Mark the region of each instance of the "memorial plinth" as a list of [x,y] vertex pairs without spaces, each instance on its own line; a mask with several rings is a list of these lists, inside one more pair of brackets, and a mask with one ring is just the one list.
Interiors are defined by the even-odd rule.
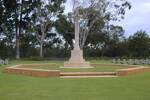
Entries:
[[68,67],[73,68],[92,68],[89,62],[86,62],[83,57],[83,51],[81,50],[72,50],[71,53],[71,57],[68,62],[66,62],[64,63],[64,67],[67,67],[70,68]]

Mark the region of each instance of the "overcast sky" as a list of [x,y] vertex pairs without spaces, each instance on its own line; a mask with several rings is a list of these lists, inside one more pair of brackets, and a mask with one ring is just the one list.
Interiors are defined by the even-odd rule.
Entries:
[[[125,16],[125,19],[120,22],[115,23],[124,27],[123,28],[125,29],[125,32],[126,30],[125,34],[128,38],[129,35],[131,35],[137,31],[138,30],[146,30],[149,34],[150,36],[150,0],[129,0],[132,6],[132,9],[127,12]],[[71,11],[70,5],[70,1],[68,0],[67,1],[66,6],[66,10],[65,12]]]

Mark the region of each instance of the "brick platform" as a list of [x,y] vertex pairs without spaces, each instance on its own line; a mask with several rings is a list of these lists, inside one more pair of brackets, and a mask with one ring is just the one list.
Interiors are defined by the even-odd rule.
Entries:
[[150,72],[150,67],[137,66],[133,65],[120,65],[116,64],[118,65],[112,64],[92,64],[92,66],[120,66],[126,68],[124,69],[119,69],[114,72],[61,72],[58,70],[49,70],[37,69],[33,69],[33,67],[42,66],[47,66],[54,67],[59,65],[53,64],[20,64],[22,65],[11,66],[13,67],[8,67],[4,69],[4,72],[12,74],[17,74],[30,76],[39,77],[73,77],[71,78],[80,77],[78,78],[83,77],[110,77],[125,76],[135,74],[147,72]]
[[[25,68],[23,67],[28,66],[28,67],[31,66],[38,66],[35,64],[36,65],[30,64],[32,65],[26,64],[28,65],[18,65],[10,67],[5,68],[4,71],[5,72],[12,74],[18,74],[30,76],[39,77],[59,77],[60,73],[60,71],[58,70],[45,70],[39,69]],[[42,65],[41,63],[40,66]]]
[[117,76],[125,76],[135,74],[147,72],[150,72],[150,68],[146,67],[135,67],[137,68],[133,68],[121,69],[117,70],[116,73]]

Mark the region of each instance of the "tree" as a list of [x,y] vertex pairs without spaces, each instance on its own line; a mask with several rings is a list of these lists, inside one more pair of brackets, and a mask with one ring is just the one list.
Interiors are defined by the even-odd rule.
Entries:
[[74,23],[70,17],[68,16],[70,15],[64,16],[66,15],[60,15],[56,21],[55,26],[58,33],[62,36],[63,36],[63,38],[65,41],[65,49],[68,49],[70,45],[71,49],[73,49],[73,45],[74,33],[73,35],[74,31],[74,24],[72,23]]
[[146,31],[139,30],[141,31],[137,31],[133,36],[130,36],[128,41],[129,43],[128,42],[129,47],[130,55],[134,57],[149,57],[150,55],[149,56],[150,50],[150,39],[147,33],[146,32]]
[[33,30],[36,34],[37,39],[40,45],[40,57],[43,57],[43,47],[44,41],[47,35],[47,33],[51,31],[53,26],[54,20],[59,14],[63,12],[63,8],[62,3],[64,3],[65,0],[40,0],[40,5],[36,8],[34,10],[33,18],[34,16],[32,23],[31,23]]
[[4,2],[0,1],[0,34],[2,32],[2,28],[3,18],[3,9],[4,11],[3,3]]
[[5,7],[4,15],[5,15],[4,17],[6,22],[5,23],[4,27],[3,28],[5,34],[9,29],[10,33],[14,33],[13,34],[15,33],[16,47],[16,58],[19,59],[20,59],[20,35],[23,31],[23,29],[26,29],[29,22],[30,22],[30,18],[29,14],[31,14],[31,12],[35,6],[38,2],[38,0],[3,0],[4,3],[3,3]]
[[22,57],[26,57],[33,56],[38,53],[36,52],[35,51],[37,43],[37,41],[35,35],[32,34],[28,32],[24,33],[23,32],[20,36],[20,43],[21,41],[20,50],[20,56]]
[[[114,1],[100,0],[73,0],[73,5],[74,9],[74,13],[77,8],[79,9],[80,25],[81,30],[80,31],[80,46],[82,49],[84,45],[89,34],[93,32],[93,30],[91,30],[95,27],[95,23],[97,23],[97,21],[101,20],[101,23],[102,21],[105,25],[110,21],[116,21],[124,18],[124,17],[126,10],[131,8],[131,7],[130,3],[125,0],[121,0],[113,2]],[[100,26],[101,30],[105,28]]]

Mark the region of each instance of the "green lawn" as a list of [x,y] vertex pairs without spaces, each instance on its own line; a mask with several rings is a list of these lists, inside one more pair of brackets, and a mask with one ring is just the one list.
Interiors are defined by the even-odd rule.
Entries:
[[[24,64],[28,64],[33,63],[37,64],[42,63],[55,63],[59,66],[53,66],[55,67],[51,66],[36,66],[38,67],[32,66],[34,67],[30,66],[26,68],[41,69],[56,70],[60,70],[62,72],[113,72],[117,70],[117,69],[121,69],[126,68],[128,67],[116,66],[106,66],[108,65],[103,66],[105,65],[101,66],[103,65],[97,66],[93,66],[93,68],[62,68],[63,66],[63,61],[44,61],[40,62],[36,61],[18,61],[20,62],[16,61],[13,61],[10,63],[15,64],[19,64],[17,63]],[[89,62],[94,63],[106,63],[108,64],[112,62],[108,60],[107,61],[105,60],[92,60]]]
[[43,66],[33,67],[29,66],[31,67],[26,67],[28,68],[39,69],[54,70],[60,70],[62,72],[113,72],[117,70],[118,69],[122,69],[126,67],[123,67],[119,66],[121,67],[117,66],[93,66],[93,68],[61,68],[62,65],[60,66],[55,67],[54,65],[54,67],[50,66],[52,67],[47,66]]
[[58,66],[50,66],[46,65],[36,66],[30,66],[32,65],[24,67],[25,68],[39,69],[54,70],[60,70],[62,72],[113,72],[117,70],[118,69],[123,69],[128,67],[118,66],[112,66],[108,65],[110,66],[106,65],[105,66],[103,65],[96,65],[92,67],[94,68],[63,68],[63,64],[59,64]]
[[[37,78],[25,76],[8,74],[6,73],[2,73],[3,68],[7,66],[0,66],[0,100],[150,100],[150,73],[146,73],[142,74],[129,76],[125,77],[111,78],[88,78],[70,79],[50,78]],[[39,62],[35,61],[15,61],[11,62],[11,66],[12,65],[20,63],[44,63],[53,62],[63,64],[63,61],[43,61]],[[102,61],[96,61],[99,62],[104,62]]]

